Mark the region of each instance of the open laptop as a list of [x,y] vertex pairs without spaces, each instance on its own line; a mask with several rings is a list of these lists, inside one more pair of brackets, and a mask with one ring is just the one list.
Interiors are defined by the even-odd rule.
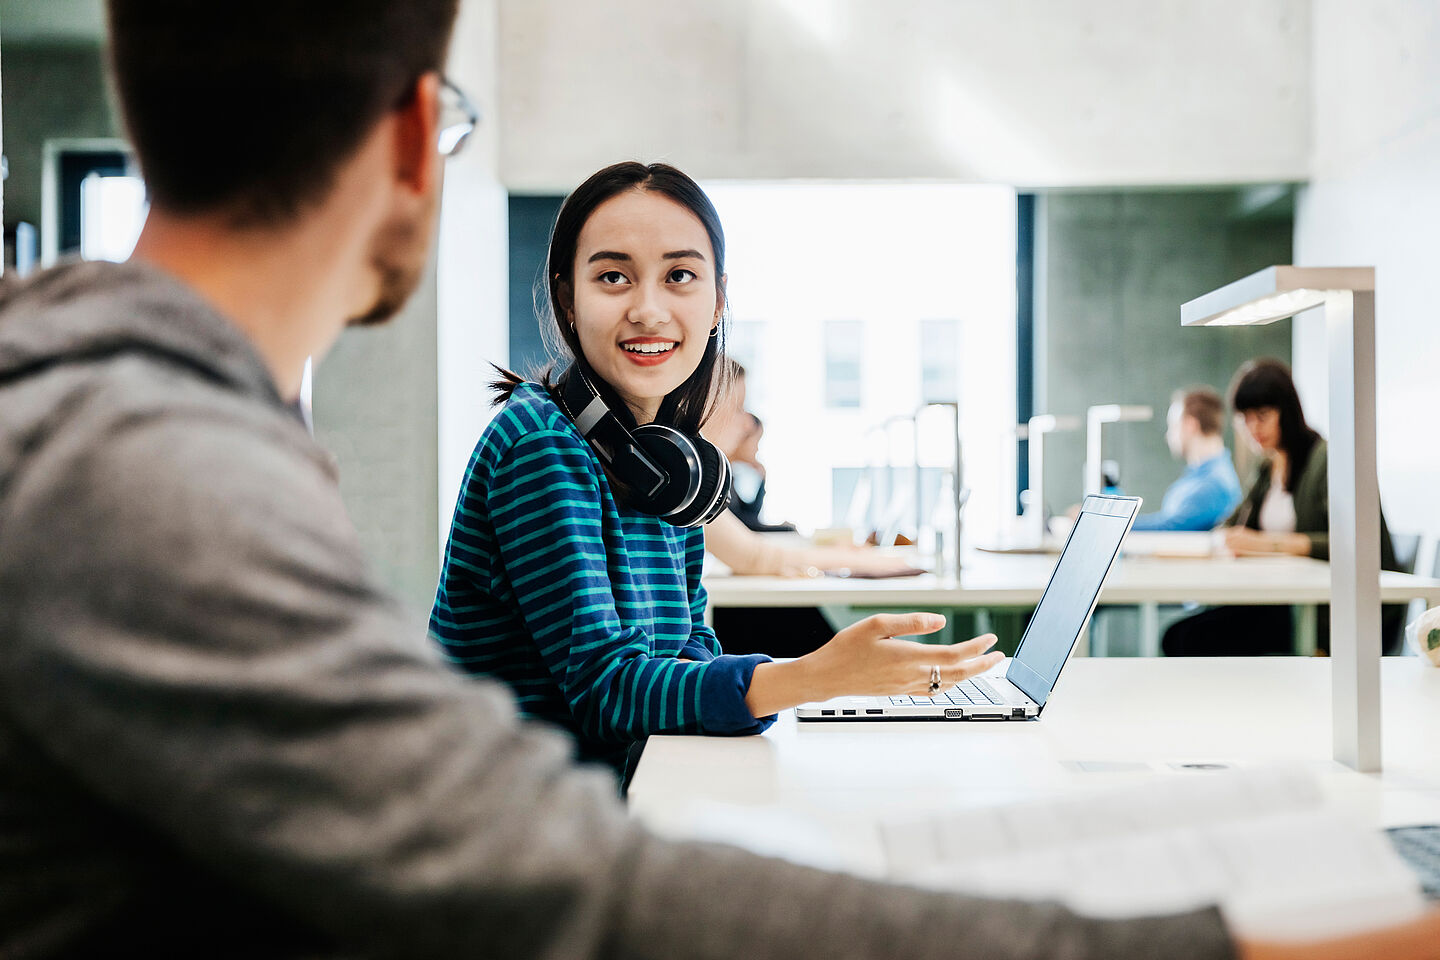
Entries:
[[846,697],[798,706],[795,713],[800,720],[851,721],[904,719],[966,720],[971,719],[1023,720],[1039,716],[1073,648],[1095,608],[1104,583],[1140,505],[1140,497],[1087,496],[1014,657],[985,674],[943,690],[934,697]]

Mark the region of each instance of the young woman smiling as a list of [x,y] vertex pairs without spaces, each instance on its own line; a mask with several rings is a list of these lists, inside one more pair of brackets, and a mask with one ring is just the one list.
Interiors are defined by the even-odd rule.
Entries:
[[704,619],[706,596],[699,579],[705,542],[697,519],[669,523],[617,464],[615,444],[589,439],[596,397],[628,432],[662,424],[694,439],[721,392],[725,306],[724,239],[717,213],[699,186],[674,167],[623,162],[596,173],[564,201],[552,234],[547,265],[549,324],[572,361],[556,378],[554,367],[535,384],[508,372],[497,385],[503,406],[475,449],[457,506],[429,629],[449,659],[471,673],[495,676],[511,686],[523,711],[571,729],[583,756],[623,769],[631,748],[652,733],[750,734],[763,730],[781,708],[840,695],[925,694],[937,667],[946,687],[988,669],[1000,656],[986,653],[993,635],[945,647],[894,639],[939,630],[944,619],[931,613],[872,617],[843,631],[814,653],[782,664],[760,655],[726,656]]

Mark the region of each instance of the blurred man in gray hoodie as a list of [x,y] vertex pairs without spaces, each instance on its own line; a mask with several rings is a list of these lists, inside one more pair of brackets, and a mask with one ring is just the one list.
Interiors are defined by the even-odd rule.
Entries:
[[[0,957],[94,955],[725,958],[1230,956],[1234,948],[1215,911],[1118,923],[1081,919],[1053,905],[984,901],[893,888],[767,860],[723,847],[661,842],[627,819],[608,775],[577,770],[563,735],[521,722],[502,687],[449,674],[373,582],[341,503],[332,466],[293,413],[306,356],[321,356],[347,324],[381,322],[399,308],[419,278],[435,214],[443,152],[453,152],[475,121],[439,74],[457,0],[360,0],[231,6],[180,0],[110,0],[111,50],[121,104],[151,193],[152,211],[131,263],[66,265],[0,292]],[[862,629],[905,634],[912,624],[895,617]]]

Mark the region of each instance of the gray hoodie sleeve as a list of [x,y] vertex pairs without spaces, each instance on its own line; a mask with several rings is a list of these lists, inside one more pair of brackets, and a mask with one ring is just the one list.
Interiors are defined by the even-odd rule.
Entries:
[[8,492],[0,547],[6,694],[24,677],[26,694],[11,709],[31,737],[89,790],[150,823],[196,862],[365,953],[413,957],[820,958],[1227,957],[1232,950],[1216,912],[1125,922],[1084,921],[1055,906],[972,900],[890,887],[766,860],[733,849],[658,841],[625,817],[607,773],[577,771],[562,735],[521,722],[503,688],[451,675],[372,583],[328,469],[283,427],[182,408],[61,433],[28,463]]

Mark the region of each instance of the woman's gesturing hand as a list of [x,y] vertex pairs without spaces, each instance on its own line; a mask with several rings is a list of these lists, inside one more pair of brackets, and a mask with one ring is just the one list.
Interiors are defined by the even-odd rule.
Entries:
[[826,645],[799,661],[807,664],[819,695],[816,700],[839,696],[929,695],[933,668],[938,666],[942,690],[983,672],[1003,660],[1003,653],[985,653],[997,640],[992,633],[952,645],[924,644],[898,637],[932,633],[944,626],[945,618],[934,613],[889,614],[870,616],[835,635]]
[[929,695],[933,668],[938,668],[942,690],[981,673],[1003,660],[1002,653],[985,653],[997,641],[992,633],[953,645],[925,644],[897,638],[932,633],[944,627],[945,618],[934,613],[874,615],[841,631],[820,649],[791,662],[761,664],[755,668],[746,700],[754,716],[765,716],[799,704],[846,696]]

